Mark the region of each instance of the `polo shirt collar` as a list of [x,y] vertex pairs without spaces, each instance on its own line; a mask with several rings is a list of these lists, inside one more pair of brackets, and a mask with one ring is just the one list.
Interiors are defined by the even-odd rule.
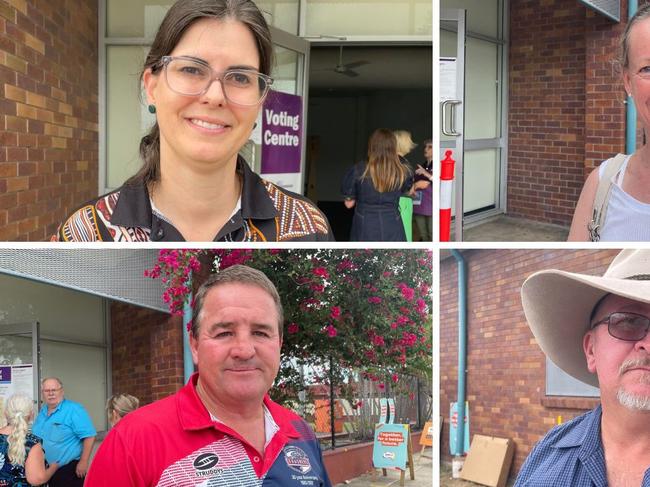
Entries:
[[[228,434],[232,431],[227,425],[212,420],[210,413],[202,402],[196,390],[199,373],[194,373],[186,385],[177,393],[177,409],[181,425],[184,430],[200,430],[213,428],[223,433]],[[265,395],[264,400],[264,404],[279,428],[279,432],[290,438],[299,438],[300,436],[284,413],[283,408],[271,400],[269,396]]]
[[[142,183],[130,185],[123,185],[120,189],[120,194],[111,219],[112,224],[124,227],[140,227],[155,231],[150,198],[146,185]],[[241,214],[242,219],[274,219],[278,213],[261,178],[251,170],[246,161],[238,154],[236,170],[242,177]]]
[[44,414],[48,417],[51,417],[54,413],[58,411],[62,408],[63,404],[66,401],[65,396],[61,401],[50,414],[48,408],[47,404],[44,404],[43,407]]

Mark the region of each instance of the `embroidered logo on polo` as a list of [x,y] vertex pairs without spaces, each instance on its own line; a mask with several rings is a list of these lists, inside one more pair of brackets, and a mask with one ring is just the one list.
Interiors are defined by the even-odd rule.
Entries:
[[201,477],[208,477],[213,475],[219,473],[221,469],[216,468],[219,462],[219,456],[213,453],[205,453],[196,457],[193,462],[193,466],[196,471],[196,476]]
[[302,474],[308,473],[311,469],[311,465],[309,457],[303,450],[297,447],[293,446],[289,446],[284,448],[285,460],[289,468]]

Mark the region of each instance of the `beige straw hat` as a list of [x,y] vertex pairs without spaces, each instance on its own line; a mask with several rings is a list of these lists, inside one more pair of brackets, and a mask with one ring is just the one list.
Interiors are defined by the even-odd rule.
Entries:
[[539,345],[550,360],[567,373],[581,381],[598,387],[597,377],[588,371],[582,343],[584,335],[590,327],[590,316],[597,302],[608,293],[614,294],[645,303],[650,303],[650,248],[641,250],[623,250],[614,259],[602,277],[568,272],[553,269],[540,271],[528,277],[522,286],[522,303],[528,323]]

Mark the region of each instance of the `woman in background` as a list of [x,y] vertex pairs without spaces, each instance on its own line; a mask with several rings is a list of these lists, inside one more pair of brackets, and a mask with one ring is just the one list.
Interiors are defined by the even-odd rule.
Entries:
[[407,241],[398,205],[400,196],[411,188],[413,180],[410,170],[400,161],[397,151],[397,141],[395,136],[389,129],[376,129],[369,139],[367,160],[360,162],[351,168],[344,178],[341,190],[346,208],[355,210],[352,225],[350,241]]
[[4,458],[4,462],[0,467],[0,485],[6,485],[20,487],[32,485],[41,485],[47,483],[58,467],[56,463],[46,466],[42,444],[42,440],[29,432],[29,424],[34,416],[32,400],[26,395],[21,393],[16,393],[8,399],[5,409],[6,426],[0,428],[0,457]]
[[107,416],[110,427],[114,426],[127,414],[135,410],[139,407],[139,400],[137,397],[127,394],[121,393],[123,394],[115,394],[107,400],[106,408]]

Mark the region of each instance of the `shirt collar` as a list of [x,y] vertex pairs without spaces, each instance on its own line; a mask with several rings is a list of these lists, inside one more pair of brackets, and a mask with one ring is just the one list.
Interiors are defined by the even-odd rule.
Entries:
[[[111,223],[118,226],[127,227],[139,227],[148,229],[153,231],[155,226],[148,189],[144,183],[137,183],[121,186],[120,193],[115,209],[112,214]],[[242,219],[274,219],[278,213],[260,176],[253,172],[246,161],[238,155],[236,171],[242,176],[241,215]]]
[[552,445],[556,448],[573,448],[583,446],[582,450],[592,453],[594,446],[600,444],[600,423],[602,411],[600,405],[588,413],[588,416],[580,424],[573,428],[565,435]]
[[[224,433],[229,434],[232,430],[221,422],[214,422],[210,413],[202,402],[196,391],[196,387],[199,375],[198,373],[194,373],[186,385],[177,393],[177,406],[180,423],[184,430],[199,430],[213,428]],[[270,415],[273,423],[278,430],[288,437],[297,438],[300,436],[290,422],[282,412],[283,408],[271,400],[269,396],[265,395],[263,402],[265,409],[265,421],[267,421],[266,414],[266,410]]]

